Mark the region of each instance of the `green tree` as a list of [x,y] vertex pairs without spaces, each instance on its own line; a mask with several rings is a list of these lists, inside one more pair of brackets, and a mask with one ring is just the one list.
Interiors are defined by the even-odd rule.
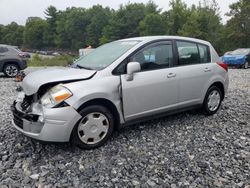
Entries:
[[220,42],[221,37],[220,34],[223,27],[221,23],[221,19],[219,15],[219,10],[217,5],[216,2],[209,3],[207,0],[204,0],[203,3],[198,6],[193,6],[190,10],[190,15],[187,20],[185,24],[183,26],[178,32],[179,35],[197,38],[209,41],[218,49],[216,50],[221,50],[220,47]]
[[103,43],[123,38],[134,37],[139,36],[140,32],[139,23],[144,19],[147,14],[154,13],[159,13],[159,10],[157,10],[157,6],[154,3],[150,2],[148,4],[138,3],[128,4],[124,6],[120,6],[120,8],[116,11],[115,11],[110,20],[108,25],[104,28],[103,33],[103,35],[100,41]]
[[49,47],[55,47],[55,43],[56,29],[56,23],[57,15],[58,11],[57,11],[56,7],[52,6],[50,6],[44,11],[46,12],[44,12],[46,16],[46,20],[48,24],[48,26],[46,30],[44,36],[44,40],[45,38],[44,44]]
[[57,30],[56,43],[57,47],[76,50],[80,48],[83,48],[86,44],[86,29],[90,22],[89,18],[88,20],[86,9],[82,8],[77,8],[73,7],[71,8],[67,8],[66,11],[60,11],[58,14],[56,24],[56,32]]
[[0,43],[3,43],[3,39],[4,33],[3,34],[4,27],[5,26],[0,24]]
[[1,38],[3,43],[9,44],[11,45],[15,45],[19,46],[23,44],[23,37],[24,27],[19,25],[15,22],[13,22],[3,27],[2,28],[2,36]]
[[104,43],[123,38],[150,35],[179,35],[198,38],[210,41],[216,48],[220,52],[222,52],[240,47],[250,47],[250,1],[246,0],[239,0],[230,6],[231,11],[227,14],[230,18],[226,25],[222,25],[218,5],[215,0],[201,0],[198,6],[193,5],[188,7],[183,0],[170,0],[170,10],[164,12],[151,0],[147,4],[139,3],[129,3],[125,5],[121,5],[119,9],[115,10],[97,5],[88,9],[71,7],[63,11],[58,11],[55,6],[50,6],[44,11],[46,20],[36,17],[32,17],[27,20],[25,27],[19,25],[14,22],[7,25],[0,25],[0,43],[6,43],[19,46],[23,45],[29,48],[59,48],[73,50],[77,50],[88,45],[96,47]]
[[185,3],[180,0],[172,0],[170,3],[171,10],[170,8],[170,10],[163,13],[163,17],[164,17],[167,28],[167,29],[166,33],[172,35],[177,35],[182,28],[185,23],[186,23],[188,18],[190,14],[190,12]]
[[162,16],[158,14],[152,14],[154,13],[146,15],[146,17],[141,21],[139,25],[140,31],[140,35],[145,35],[143,36],[150,35],[162,35],[166,33],[166,30]]
[[86,31],[86,43],[91,46],[96,47],[99,45],[99,40],[102,36],[102,31],[103,29],[108,23],[112,13],[110,9],[108,8],[103,8],[102,6],[98,5],[93,7],[87,11],[87,15],[90,20],[90,24],[87,26]]
[[225,34],[225,39],[229,42],[228,47],[229,45],[229,49],[234,49],[240,47],[249,47],[250,45],[250,1],[248,0],[239,0],[239,1],[230,5],[230,11],[227,15],[231,17],[231,19],[227,22]]
[[44,34],[48,26],[46,21],[38,17],[29,17],[26,22],[24,33],[24,45],[29,48],[33,48],[38,49],[42,48],[45,46],[44,42],[44,38],[45,38]]

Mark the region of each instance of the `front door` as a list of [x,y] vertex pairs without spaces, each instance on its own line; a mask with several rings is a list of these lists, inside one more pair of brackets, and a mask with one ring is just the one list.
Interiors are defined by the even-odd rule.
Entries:
[[172,42],[171,41],[163,42],[152,44],[144,48],[129,58],[129,61],[135,61],[140,63],[141,67],[141,71],[134,74],[133,80],[129,81],[126,78],[127,75],[121,75],[123,106],[124,116],[126,121],[147,116],[166,111],[166,110],[175,106],[178,101],[178,76],[176,73],[176,68],[172,68],[174,61]]

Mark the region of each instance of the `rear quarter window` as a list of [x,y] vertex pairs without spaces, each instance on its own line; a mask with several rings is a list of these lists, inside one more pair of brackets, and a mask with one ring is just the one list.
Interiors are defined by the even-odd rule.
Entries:
[[198,45],[200,56],[200,62],[203,63],[207,63],[211,62],[209,47],[205,45],[199,44]]

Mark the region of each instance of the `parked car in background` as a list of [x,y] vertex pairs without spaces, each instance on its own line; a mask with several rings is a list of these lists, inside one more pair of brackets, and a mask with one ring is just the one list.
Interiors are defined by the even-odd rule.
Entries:
[[62,55],[58,52],[53,52],[52,55],[55,56],[60,56]]
[[92,149],[102,145],[109,139],[114,129],[122,127],[129,124],[194,108],[201,108],[205,114],[210,115],[217,113],[227,91],[229,81],[227,70],[227,65],[219,61],[219,57],[211,44],[205,41],[191,38],[167,36],[157,36],[153,37],[142,37],[119,40],[103,45],[87,55],[79,58],[72,67],[53,68],[34,72],[27,75],[24,79],[22,85],[23,90],[18,95],[17,99],[12,106],[12,111],[14,116],[13,123],[14,127],[24,134],[35,139],[52,142],[72,142],[81,148]]
[[222,59],[223,62],[228,65],[237,66],[237,67],[247,69],[249,67],[250,57],[250,48],[240,48],[242,49],[238,49],[234,51],[229,54],[223,56]]
[[26,63],[27,58],[27,54],[24,53],[15,46],[0,44],[0,72],[2,72],[8,77],[14,77],[17,75],[19,71],[25,69],[27,66],[27,61]]
[[232,55],[230,54],[234,51],[228,51],[223,54],[225,55]]

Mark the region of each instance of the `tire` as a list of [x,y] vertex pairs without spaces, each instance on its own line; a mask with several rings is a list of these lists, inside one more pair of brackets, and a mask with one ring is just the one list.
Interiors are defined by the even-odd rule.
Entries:
[[212,115],[216,113],[220,107],[222,100],[222,93],[220,89],[216,86],[211,86],[208,90],[205,97],[203,104],[203,113],[206,115]]
[[[104,145],[111,136],[113,132],[114,128],[114,117],[113,115],[106,107],[98,105],[94,105],[86,107],[79,112],[80,113],[82,117],[76,124],[72,132],[71,137],[71,143],[83,149],[94,149],[103,145]],[[102,121],[97,122],[100,118]]]
[[249,65],[248,61],[246,61],[242,67],[244,69],[248,69]]
[[10,77],[15,77],[18,73],[20,69],[19,66],[14,63],[9,63],[5,65],[3,71],[5,75],[5,76]]

